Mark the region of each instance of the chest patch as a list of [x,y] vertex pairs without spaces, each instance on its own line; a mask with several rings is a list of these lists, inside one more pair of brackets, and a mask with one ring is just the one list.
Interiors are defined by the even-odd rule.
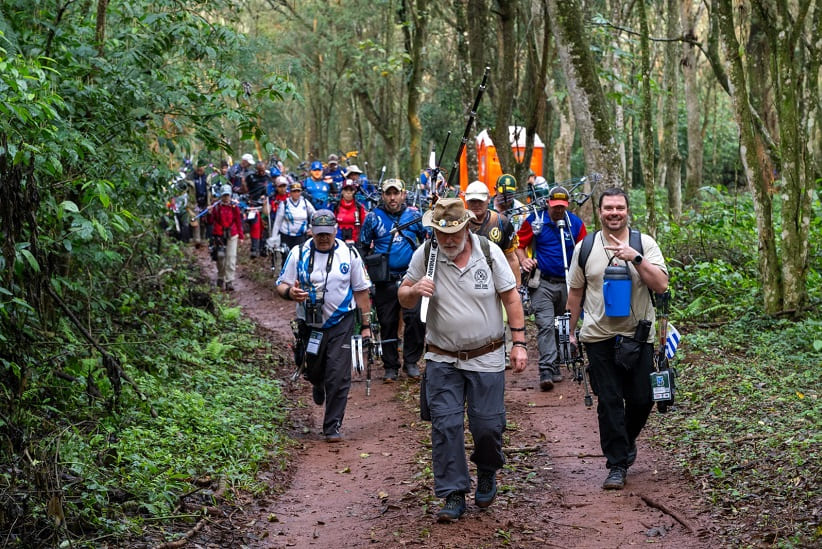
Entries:
[[475,286],[473,288],[483,290],[488,289],[489,285],[489,274],[484,268],[480,268],[475,271],[474,276]]

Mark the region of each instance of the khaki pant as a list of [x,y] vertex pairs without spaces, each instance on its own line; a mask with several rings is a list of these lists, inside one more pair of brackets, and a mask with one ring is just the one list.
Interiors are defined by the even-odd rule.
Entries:
[[217,259],[218,280],[222,280],[226,283],[229,283],[233,281],[235,277],[238,246],[238,236],[231,236],[228,240],[226,245],[225,256]]

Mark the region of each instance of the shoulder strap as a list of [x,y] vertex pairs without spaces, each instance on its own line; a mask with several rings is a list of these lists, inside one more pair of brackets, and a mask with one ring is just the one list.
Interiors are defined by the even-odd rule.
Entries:
[[579,256],[578,257],[578,265],[585,273],[585,267],[593,246],[594,240],[600,231],[595,231],[594,233],[590,233],[585,236],[582,242]]
[[491,272],[493,273],[493,263],[491,257],[490,246],[490,242],[485,236],[477,235],[479,239],[481,249]]

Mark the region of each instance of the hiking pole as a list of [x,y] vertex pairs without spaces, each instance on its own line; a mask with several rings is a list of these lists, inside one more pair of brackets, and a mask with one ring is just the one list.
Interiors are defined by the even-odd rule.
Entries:
[[448,187],[452,186],[454,176],[459,170],[459,164],[462,153],[467,143],[471,128],[476,117],[478,107],[487,83],[488,76],[490,72],[490,66],[486,66],[482,80],[480,85],[473,105],[471,109],[468,121],[463,135],[450,173],[448,179]]

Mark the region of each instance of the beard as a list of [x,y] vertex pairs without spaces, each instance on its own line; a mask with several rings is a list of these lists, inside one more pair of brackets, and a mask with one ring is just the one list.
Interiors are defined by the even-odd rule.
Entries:
[[463,238],[460,243],[455,244],[451,244],[450,247],[446,247],[440,244],[440,248],[444,254],[450,261],[454,261],[465,249],[468,236],[467,231],[463,233]]

